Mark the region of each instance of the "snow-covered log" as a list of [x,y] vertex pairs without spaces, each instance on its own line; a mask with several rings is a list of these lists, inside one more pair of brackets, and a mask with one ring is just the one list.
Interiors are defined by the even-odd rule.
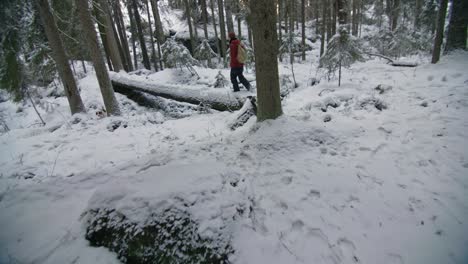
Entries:
[[199,89],[188,86],[163,84],[150,81],[141,76],[130,75],[120,72],[122,73],[110,73],[111,80],[115,91],[120,93],[127,94],[132,91],[138,91],[169,99],[198,105],[202,104],[216,110],[222,111],[239,110],[242,106],[246,98],[237,96],[233,93],[224,89],[215,89],[209,88],[203,89]]

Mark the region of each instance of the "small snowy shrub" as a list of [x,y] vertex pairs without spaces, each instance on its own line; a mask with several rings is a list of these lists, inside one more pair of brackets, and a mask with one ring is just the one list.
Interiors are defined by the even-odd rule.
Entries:
[[204,62],[204,66],[207,67],[211,67],[211,59],[217,56],[217,54],[212,50],[208,40],[204,39],[200,45],[196,48],[194,54],[195,54],[195,58],[199,60],[200,61]]
[[194,65],[198,65],[198,61],[192,57],[189,51],[186,47],[181,44],[176,42],[173,38],[169,38],[161,47],[163,51],[163,59],[167,67],[171,68],[178,67],[182,70],[184,66],[194,75],[198,75],[193,67]]
[[341,67],[349,68],[354,62],[363,60],[362,53],[358,39],[348,33],[346,27],[341,26],[338,33],[331,39],[328,45],[327,50],[324,55],[320,59],[320,63],[319,67],[325,69],[327,73],[328,78],[335,74],[336,70],[340,71],[339,72],[339,86],[341,83]]
[[131,221],[128,217],[114,209],[94,209],[87,212],[88,219],[87,223],[86,238],[92,246],[107,248],[116,254],[123,263],[195,263],[206,264],[229,263],[228,258],[234,252],[228,240],[203,238],[199,234],[199,224],[193,220],[188,212],[174,208],[167,208],[151,215],[144,223]]
[[229,85],[229,82],[223,74],[219,71],[215,78],[216,79],[214,85],[215,88],[221,88],[225,87]]
[[[279,56],[281,57],[285,54],[295,53],[300,52],[302,52],[302,41],[301,36],[293,32],[291,37],[291,33],[289,34],[285,34],[282,38],[280,45],[279,52]],[[306,40],[306,44],[305,49],[308,50],[312,50],[312,47],[309,41],[310,40]]]

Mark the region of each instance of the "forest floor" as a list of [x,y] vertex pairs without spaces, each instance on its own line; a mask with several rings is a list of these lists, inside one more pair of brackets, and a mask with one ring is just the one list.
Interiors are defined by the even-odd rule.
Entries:
[[[182,199],[194,205],[187,209],[198,223],[201,237],[209,237],[220,232],[232,245],[234,252],[230,258],[232,263],[464,263],[468,260],[468,53],[458,53],[443,58],[436,66],[425,62],[414,68],[393,67],[378,59],[356,64],[344,71],[341,87],[334,80],[310,86],[311,78],[316,76],[316,56],[294,65],[298,86],[283,101],[284,115],[276,120],[257,123],[254,117],[235,131],[228,129],[237,113],[211,111],[206,113],[191,106],[164,101],[165,111],[140,107],[122,95],[117,95],[123,111],[122,117],[101,118],[95,114],[102,104],[96,79],[92,73],[80,79],[83,99],[89,110],[87,114],[69,116],[66,98],[43,97],[37,105],[47,125],[40,126],[31,104],[18,105],[8,101],[0,103],[0,112],[6,129],[0,135],[0,263],[119,263],[117,255],[104,248],[91,247],[85,237],[86,212],[91,208],[114,208],[136,222],[143,221],[157,208]],[[211,84],[218,71],[197,68],[201,77],[198,81],[185,72],[169,70],[152,75],[148,81]],[[291,72],[288,64],[281,64],[282,86],[291,85]],[[253,73],[247,73],[247,78],[254,79]],[[226,95],[233,95],[226,86]],[[230,76],[225,68],[223,76]]]

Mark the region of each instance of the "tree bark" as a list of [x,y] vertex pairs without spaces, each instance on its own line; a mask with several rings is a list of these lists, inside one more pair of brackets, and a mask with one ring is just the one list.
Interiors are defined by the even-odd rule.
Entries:
[[[118,103],[115,97],[114,91],[105,65],[104,61],[100,52],[98,41],[92,18],[89,10],[88,1],[86,0],[75,0],[76,6],[82,27],[87,46],[93,63],[103,99],[106,110],[108,115],[120,115],[120,111]],[[41,0],[46,1],[48,0]]]
[[326,26],[327,25],[326,21],[327,13],[326,14],[327,8],[327,0],[321,0],[322,4],[322,11],[321,30],[321,40],[320,51],[320,55],[321,57],[324,53],[325,49]]
[[146,43],[144,39],[144,35],[141,23],[141,20],[138,9],[137,0],[131,0],[132,4],[133,14],[135,21],[136,26],[138,33],[139,42],[140,42],[141,51],[143,59],[143,64],[146,69],[151,70],[151,67],[147,50]]
[[148,22],[150,34],[151,49],[155,71],[158,71],[158,66],[156,54],[154,37],[153,36],[153,32],[151,20],[149,5],[149,0],[145,0],[146,9],[147,13]]
[[332,36],[336,34],[337,16],[338,15],[337,8],[337,0],[331,0],[331,34]]
[[207,23],[208,25],[208,20],[207,9],[206,0],[201,0],[202,16],[203,22],[204,36],[207,41],[209,39],[208,32]]
[[256,0],[250,2],[253,21],[253,34],[255,49],[255,61],[257,77],[256,81],[257,85],[258,110],[257,115],[257,120],[260,121],[278,118],[282,113],[280,94],[277,56],[278,50],[276,24],[276,11],[274,3],[270,0]]
[[218,61],[221,62],[221,53],[222,55],[218,33],[216,24],[216,20],[214,10],[214,1],[216,0],[210,0],[210,6],[212,15],[214,31],[215,33],[215,37],[217,52],[218,57]]
[[438,62],[440,58],[440,53],[443,40],[444,27],[445,21],[446,12],[447,10],[448,0],[440,0],[440,5],[437,18],[437,24],[436,35],[434,41],[434,45],[432,57],[432,61],[430,61],[434,64]]
[[400,12],[400,0],[393,0],[392,15],[392,26],[391,30],[394,31],[395,31],[398,25],[399,16]]
[[289,5],[291,12],[291,14],[289,18],[290,20],[289,27],[290,25],[289,34],[289,42],[290,64],[292,65],[294,62],[294,53],[292,49],[293,36],[294,32],[294,18],[293,13],[294,15],[293,6],[293,1],[295,0],[289,0]]
[[415,30],[419,30],[420,28],[420,19],[422,7],[422,1],[424,0],[416,0],[415,6],[415,10],[414,15],[415,13],[414,22],[414,26]]
[[305,0],[302,0],[301,7],[302,15],[301,13],[302,19],[302,54],[302,60],[305,61],[306,57],[306,51],[305,53],[306,48],[305,43],[306,36],[305,35],[305,13],[306,15],[305,8]]
[[224,62],[225,67],[226,65],[226,46],[227,42],[226,37],[226,31],[224,15],[224,11],[223,0],[217,0],[218,2],[218,8],[220,23],[221,45],[220,43],[221,54],[223,58]]
[[[281,45],[282,39],[282,20],[283,6],[282,4],[284,0],[278,0],[278,33],[279,39],[278,37],[279,43],[279,45]],[[280,61],[282,61],[282,57],[280,55]]]
[[113,69],[116,73],[123,69],[123,65],[118,48],[117,42],[115,38],[115,33],[113,30],[113,22],[110,15],[110,9],[107,0],[98,0],[99,5],[97,9],[97,13],[98,21],[103,24],[104,32],[104,36],[106,40],[108,46],[109,56],[111,58]]
[[227,25],[228,32],[235,32],[234,30],[234,26],[232,16],[232,0],[224,0],[225,4],[226,23]]
[[133,66],[130,53],[129,46],[127,38],[125,24],[123,20],[123,16],[121,10],[120,2],[118,1],[114,1],[114,14],[117,27],[118,34],[121,42],[125,60],[127,65],[127,71],[133,71]]
[[163,70],[163,66],[161,50],[160,46],[165,42],[165,38],[163,30],[162,24],[159,13],[158,0],[151,0],[151,4],[154,18],[155,19],[156,35],[158,46],[158,54],[160,66],[160,69]]
[[52,50],[52,56],[57,66],[56,68],[62,81],[67,98],[69,103],[71,114],[82,112],[86,112],[85,108],[81,99],[78,88],[69,64],[68,58],[65,51],[54,17],[50,10],[48,0],[37,0],[36,2],[49,44]]
[[188,25],[190,38],[190,43],[191,47],[190,50],[194,55],[194,51],[196,47],[195,45],[195,41],[194,36],[193,29],[191,21],[191,17],[190,10],[189,2],[188,0],[184,0],[185,7],[186,11],[186,17]]
[[132,10],[131,3],[127,2],[127,9],[129,17],[130,23],[131,35],[132,47],[134,63],[134,68],[135,70],[138,69],[138,62],[136,50],[136,37],[137,35],[136,30],[135,21]]
[[451,51],[457,49],[467,49],[467,36],[468,14],[468,0],[453,0],[452,12],[450,18],[450,22],[447,37],[446,51]]
[[334,31],[335,29],[336,19],[335,14],[336,12],[334,11],[335,7],[335,0],[325,0],[327,1],[326,6],[326,10],[325,23],[327,24],[326,41],[327,45],[329,43],[332,37],[335,33]]

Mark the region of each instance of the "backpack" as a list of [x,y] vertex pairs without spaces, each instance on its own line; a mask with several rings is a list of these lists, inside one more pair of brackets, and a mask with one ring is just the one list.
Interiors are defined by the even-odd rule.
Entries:
[[237,58],[238,62],[244,64],[246,62],[247,58],[247,53],[244,47],[243,47],[241,43],[239,43],[238,48]]

